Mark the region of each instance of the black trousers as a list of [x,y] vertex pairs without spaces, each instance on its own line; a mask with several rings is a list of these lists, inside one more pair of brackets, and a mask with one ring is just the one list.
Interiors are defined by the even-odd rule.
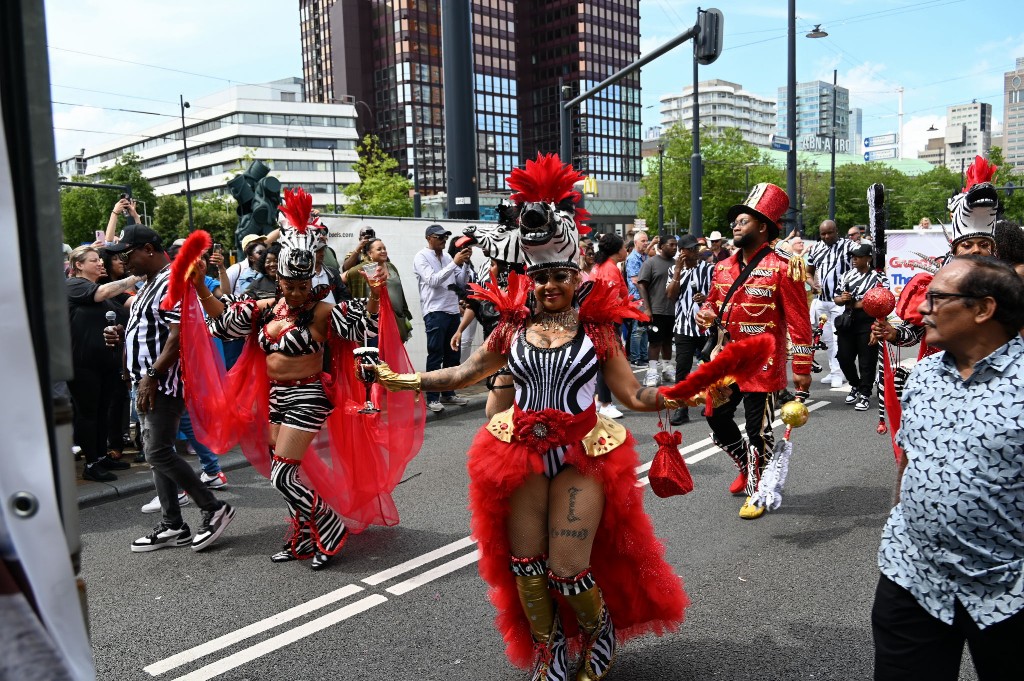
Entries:
[[124,449],[124,436],[128,433],[129,423],[129,413],[130,387],[126,381],[121,381],[115,386],[112,395],[108,419],[108,426],[107,445],[109,449],[119,452]]
[[712,416],[706,418],[717,441],[726,447],[742,440],[742,435],[734,420],[734,416],[741,401],[743,402],[745,426],[748,441],[764,457],[770,456],[775,444],[773,431],[771,426],[775,402],[775,393],[750,392],[742,393],[734,384],[729,401],[713,410]]
[[960,603],[956,601],[953,625],[947,625],[924,610],[908,591],[882,575],[877,586],[872,615],[872,627],[875,646],[875,681],[904,681],[910,679],[926,679],[930,681],[958,681],[965,641],[968,646],[980,681],[1008,681],[1022,677],[1019,648],[1024,641],[1024,610],[999,623],[980,630]]
[[[679,382],[683,380],[691,373],[696,355],[706,342],[706,338],[698,336],[691,336],[679,334],[675,334],[674,338],[675,350],[675,381]],[[687,411],[686,407],[682,407],[684,411]]]
[[837,353],[837,358],[842,371],[848,383],[863,395],[870,396],[872,386],[875,382],[878,357],[878,348],[869,345],[870,335],[870,317],[867,326],[858,321],[850,332],[836,332],[838,346]]
[[117,369],[107,369],[85,366],[74,366],[75,378],[67,384],[72,397],[74,411],[73,424],[75,442],[81,449],[87,463],[93,463],[106,454],[108,441],[110,409],[115,391],[124,386]]

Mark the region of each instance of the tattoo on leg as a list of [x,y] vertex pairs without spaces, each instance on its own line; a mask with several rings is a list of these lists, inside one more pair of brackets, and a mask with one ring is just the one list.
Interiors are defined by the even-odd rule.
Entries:
[[579,488],[570,487],[568,491],[569,495],[569,510],[566,518],[568,522],[575,522],[581,519],[575,514],[575,506],[577,494],[583,490]]
[[589,530],[587,529],[576,530],[558,529],[552,529],[550,532],[550,537],[555,538],[562,537],[576,539],[582,541],[586,540],[589,536]]

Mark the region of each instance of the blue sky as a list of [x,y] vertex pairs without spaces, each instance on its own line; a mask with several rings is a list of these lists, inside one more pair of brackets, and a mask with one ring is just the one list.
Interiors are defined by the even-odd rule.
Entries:
[[[237,1],[233,0],[139,0],[121,4],[106,0],[50,0],[46,1],[49,53],[58,158],[117,137],[109,133],[133,133],[178,114],[178,94],[193,100],[236,83],[258,83],[302,74],[296,0]],[[816,79],[831,81],[833,68],[839,70],[839,84],[851,89],[851,105],[863,108],[865,136],[897,130],[898,87],[904,87],[904,155],[910,157],[924,144],[930,124],[942,129],[947,105],[977,100],[992,103],[995,126],[1002,124],[1002,73],[1013,69],[1016,57],[1024,57],[1024,2],[1013,0],[797,0],[797,77],[800,82]],[[725,16],[725,52],[715,64],[701,68],[700,79],[718,78],[738,82],[750,91],[774,98],[786,79],[786,0],[721,0],[704,6],[717,6]],[[686,43],[642,70],[644,127],[658,123],[658,100],[662,94],[680,92],[691,81],[690,48]],[[641,48],[645,53],[682,32],[695,21],[697,3],[675,0],[641,0]],[[814,40],[803,37],[817,23],[830,37]]]

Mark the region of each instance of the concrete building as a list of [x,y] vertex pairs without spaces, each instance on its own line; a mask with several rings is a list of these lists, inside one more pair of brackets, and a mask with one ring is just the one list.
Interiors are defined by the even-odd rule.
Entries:
[[956,173],[970,166],[977,154],[986,157],[991,147],[992,125],[992,104],[974,102],[947,107],[945,138],[945,166]]
[[937,136],[929,139],[924,148],[917,153],[917,158],[927,162],[934,166],[939,166],[944,164],[945,158],[945,141],[943,136]]
[[[357,160],[356,109],[352,102],[331,104],[304,102],[302,79],[290,78],[259,85],[240,85],[191,102],[185,113],[189,173],[192,195],[197,196],[226,193],[225,182],[247,155],[271,165],[273,175],[287,187],[302,186],[313,195],[314,205],[321,206],[334,202],[334,184],[343,186],[359,181],[352,164]],[[151,183],[157,195],[178,194],[186,189],[181,122],[175,117],[134,135],[127,135],[58,162],[58,170],[62,176],[91,175],[113,164],[116,159],[129,152],[140,156],[143,174]]]
[[829,152],[831,148],[833,109],[833,97],[835,97],[836,145],[837,153],[859,153],[862,140],[862,113],[860,109],[851,110],[849,92],[847,88],[823,81],[797,83],[795,129],[791,127],[792,123],[787,107],[787,87],[778,88],[777,126],[776,133],[779,137],[796,140],[797,150],[816,152]]
[[1002,145],[1004,159],[1007,165],[1013,168],[1015,173],[1024,174],[1024,58],[1018,58],[1014,70],[1004,74]]
[[[698,96],[700,125],[716,135],[726,128],[737,128],[745,140],[759,147],[769,147],[776,124],[776,104],[774,100],[743,90],[742,85],[718,79],[698,83]],[[686,130],[692,130],[693,118],[693,85],[684,88],[682,93],[660,96],[661,125],[665,128],[681,124]]]
[[[540,153],[559,150],[559,84],[564,83],[574,95],[589,89],[639,57],[639,0],[594,0],[583,4],[570,0],[486,0],[472,3],[472,33],[475,81],[474,89],[478,159],[478,186],[482,192],[507,190],[503,180],[513,168]],[[355,0],[299,0],[304,74],[312,101],[330,102],[349,95],[360,110],[360,130],[376,133],[385,148],[425,195],[446,191],[440,8],[439,0],[372,3]],[[640,74],[633,74],[576,109],[571,116],[574,167],[600,180],[637,181],[641,176]]]

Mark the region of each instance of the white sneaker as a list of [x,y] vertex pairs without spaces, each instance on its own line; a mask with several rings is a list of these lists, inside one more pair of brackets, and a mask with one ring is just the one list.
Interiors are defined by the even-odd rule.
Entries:
[[834,377],[833,373],[828,373],[820,379],[820,382],[825,383],[830,383],[833,381]]
[[613,419],[618,419],[623,417],[622,412],[617,409],[611,402],[609,404],[602,406],[598,409],[598,414]]
[[469,399],[456,395],[450,396],[442,396],[440,402],[444,405],[454,405],[463,406],[469,403]]
[[427,403],[427,409],[433,412],[438,413],[444,411],[445,407],[441,403],[440,401],[432,401]]
[[657,387],[659,384],[659,378],[657,372],[653,372],[648,370],[643,384],[647,387]]
[[[159,496],[155,496],[151,501],[141,507],[141,512],[146,513],[156,513],[161,511],[161,506]],[[188,495],[184,492],[179,492],[178,497],[179,507],[187,506],[190,502]]]
[[200,481],[204,483],[209,489],[220,489],[225,488],[228,484],[225,474],[221,471],[214,475],[208,475],[204,470],[200,476]]
[[831,388],[838,388],[842,387],[845,383],[845,379],[841,376],[836,376],[831,379]]
[[662,379],[664,382],[672,384],[676,383],[675,370],[673,369],[662,369]]

